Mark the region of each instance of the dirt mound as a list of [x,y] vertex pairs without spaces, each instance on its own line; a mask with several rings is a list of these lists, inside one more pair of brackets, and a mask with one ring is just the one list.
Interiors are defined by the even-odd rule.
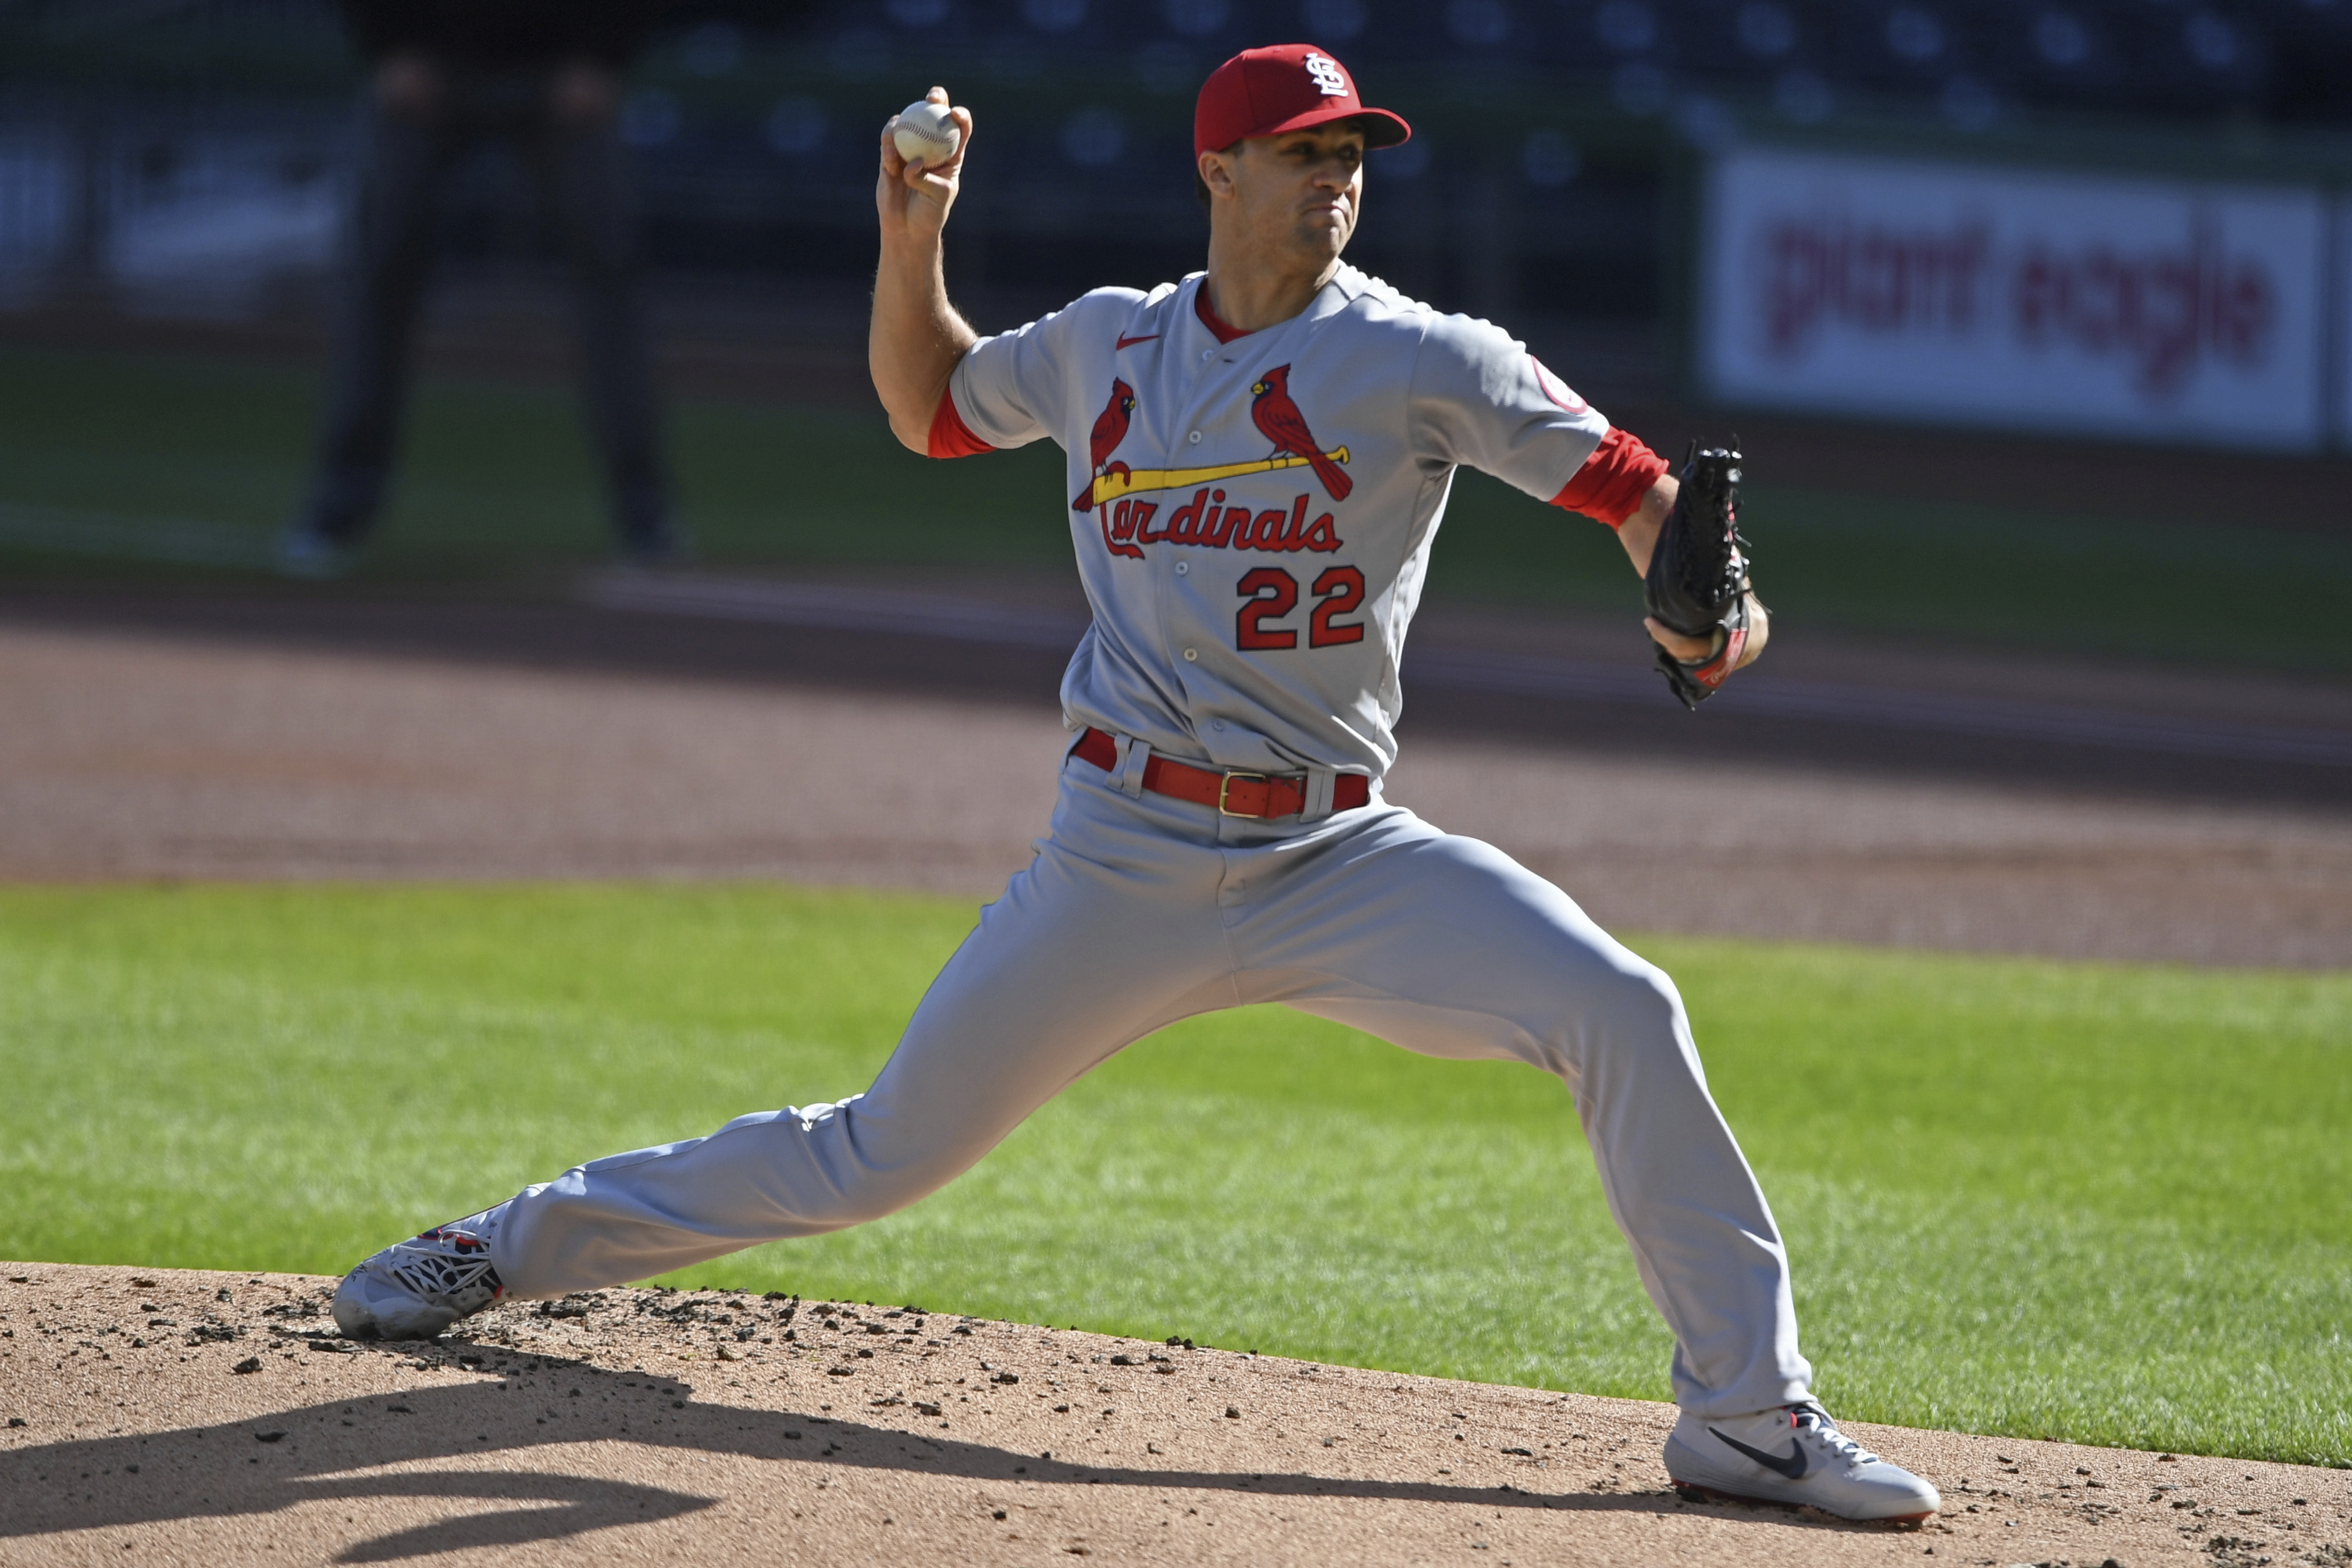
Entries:
[[1237,1352],[982,1321],[914,1305],[821,1302],[734,1292],[617,1289],[486,1313],[442,1342],[357,1345],[338,1339],[324,1309],[333,1281],[306,1277],[0,1263],[0,1559],[18,1563],[388,1562],[435,1554],[466,1562],[576,1562],[589,1550],[649,1562],[748,1561],[1035,1563],[1073,1556],[1154,1563],[1892,1562],[2249,1564],[2352,1563],[2352,1478],[2338,1472],[1855,1426],[1853,1435],[1933,1477],[1948,1511],[1921,1531],[1853,1525],[1805,1511],[1690,1504],[1670,1491],[1658,1458],[1669,1406],[1303,1363]]

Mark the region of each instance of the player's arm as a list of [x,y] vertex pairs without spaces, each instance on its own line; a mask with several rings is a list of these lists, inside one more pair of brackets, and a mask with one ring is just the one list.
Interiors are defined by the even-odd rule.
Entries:
[[[951,372],[978,336],[948,301],[942,262],[941,231],[959,188],[961,165],[970,150],[973,124],[966,109],[951,110],[962,136],[955,154],[933,168],[909,163],[896,148],[891,132],[897,118],[882,129],[877,196],[881,247],[869,330],[869,369],[895,435],[914,452],[928,452],[932,424]],[[948,102],[946,89],[934,87],[928,96],[933,102]]]
[[[1635,571],[1646,578],[1682,490],[1667,462],[1628,431],[1613,426],[1527,351],[1525,345],[1488,322],[1450,316],[1432,319],[1423,328],[1408,393],[1417,445],[1429,458],[1479,468],[1529,494],[1601,522],[1615,531]],[[1711,639],[1682,634],[1653,616],[1643,623],[1652,638],[1678,663],[1705,662],[1716,658]],[[1742,666],[1763,647],[1760,610],[1749,595],[1744,600],[1759,624],[1743,629],[1742,646],[1732,657]],[[1564,447],[1583,454],[1563,485],[1559,465]]]

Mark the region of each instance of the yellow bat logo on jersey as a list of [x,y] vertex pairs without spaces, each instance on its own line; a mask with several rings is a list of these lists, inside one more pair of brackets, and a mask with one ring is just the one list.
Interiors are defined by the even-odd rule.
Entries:
[[[1133,470],[1122,462],[1113,462],[1094,479],[1091,499],[1096,506],[1131,495],[1218,482],[1238,477],[1307,466],[1312,460],[1301,456],[1279,455],[1269,458],[1191,468]],[[1349,461],[1349,449],[1343,445],[1322,454],[1328,460],[1344,465]]]

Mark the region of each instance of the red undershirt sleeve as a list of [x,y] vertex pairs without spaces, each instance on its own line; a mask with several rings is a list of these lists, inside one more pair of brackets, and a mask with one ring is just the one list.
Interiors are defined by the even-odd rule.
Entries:
[[1552,500],[1552,504],[1587,515],[1615,530],[1640,507],[1643,498],[1671,466],[1640,440],[1622,428],[1612,428],[1566,487]]
[[996,449],[971,430],[956,407],[950,387],[942,388],[941,397],[928,433],[927,456],[935,458],[954,458],[983,454]]

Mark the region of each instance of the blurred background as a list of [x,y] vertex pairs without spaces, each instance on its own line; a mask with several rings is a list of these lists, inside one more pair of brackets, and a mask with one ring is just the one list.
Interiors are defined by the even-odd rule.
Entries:
[[[1411,659],[1402,798],[1507,844],[1614,918],[1652,926],[2130,956],[2336,964],[2351,954],[2352,659],[2336,614],[2352,579],[2352,4],[2345,0],[855,0],[557,8],[619,18],[610,128],[623,153],[669,509],[633,547],[580,410],[563,216],[516,143],[487,142],[438,190],[412,388],[381,523],[343,558],[288,563],[280,531],[310,513],[349,233],[385,44],[328,0],[0,0],[0,628],[17,638],[0,754],[0,870],[16,876],[776,874],[992,890],[1043,815],[1057,668],[1083,626],[1052,449],[928,464],[890,439],[864,371],[875,131],[892,110],[942,81],[980,126],[948,253],[951,291],[983,332],[1016,325],[1093,286],[1180,278],[1203,253],[1187,163],[1192,97],[1207,68],[1248,45],[1307,37],[1336,51],[1417,135],[1375,158],[1353,262],[1436,305],[1503,321],[1591,401],[1664,450],[1738,430],[1749,454],[1747,518],[1777,622],[1773,658],[1692,720],[1645,668],[1634,585],[1607,535],[1469,474],[1458,484]],[[688,737],[590,762],[596,727],[436,731],[425,700],[365,722],[367,673],[432,668],[469,691],[499,671],[843,699],[869,718],[908,701],[1038,720],[1035,766],[990,823],[898,847],[922,786],[852,810],[813,781],[877,742],[739,716],[726,743],[763,736],[759,790],[693,773]],[[1706,828],[1678,858],[1590,805],[1660,778],[1694,785],[1674,807]],[[1535,770],[1517,805],[1438,764],[1485,747]],[[235,669],[345,682],[223,707]],[[445,752],[475,760],[457,774],[385,784],[394,760]],[[1764,890],[1722,891],[1736,861]]]

